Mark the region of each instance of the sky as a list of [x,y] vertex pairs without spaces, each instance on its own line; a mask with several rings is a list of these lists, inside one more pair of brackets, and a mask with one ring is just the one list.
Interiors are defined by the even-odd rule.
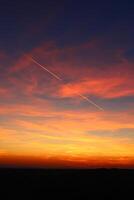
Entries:
[[[56,0],[52,1],[47,0],[43,1],[14,1],[5,0],[1,1],[0,12],[0,122],[0,166],[48,167],[52,168],[59,167],[73,167],[78,168],[107,167],[134,168],[134,42],[133,38],[134,32],[134,2],[117,0],[107,1]],[[50,72],[56,74],[62,81],[59,80],[51,74],[40,67],[37,63],[46,67]],[[87,101],[84,97],[95,103],[98,107]],[[32,62],[32,58],[38,63]]]

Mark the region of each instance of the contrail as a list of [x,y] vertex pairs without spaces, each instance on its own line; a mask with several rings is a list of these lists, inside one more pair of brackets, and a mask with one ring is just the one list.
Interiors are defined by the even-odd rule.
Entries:
[[[61,81],[63,81],[59,76],[49,70],[45,67],[39,63],[34,59],[31,57],[26,55],[30,60],[39,66],[50,74],[58,80]],[[104,109],[95,103],[87,97],[79,93],[76,94],[78,95],[89,103],[93,105],[100,110],[104,110]]]
[[91,100],[85,96],[81,94],[77,93],[77,94],[85,100],[89,102],[89,103],[93,105],[99,109],[104,111],[104,109],[95,103]]
[[54,73],[49,70],[45,67],[37,62],[36,60],[31,57],[29,57],[33,62],[42,68],[54,77],[58,80],[62,81],[62,79]]

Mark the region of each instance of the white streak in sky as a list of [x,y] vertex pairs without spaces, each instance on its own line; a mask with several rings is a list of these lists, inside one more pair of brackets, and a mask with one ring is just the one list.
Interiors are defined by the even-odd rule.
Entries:
[[[45,67],[39,63],[34,59],[31,57],[27,56],[30,60],[39,66],[50,74],[58,80],[61,81],[63,81],[59,76],[49,70]],[[79,93],[76,94],[78,95],[83,99],[87,101],[89,103],[93,105],[100,110],[104,110],[104,109],[95,103],[87,97]]]
[[89,103],[93,105],[99,109],[104,111],[104,109],[95,103],[87,97],[81,94],[77,93],[77,94],[85,100],[89,102]]
[[54,73],[49,70],[45,67],[37,62],[36,60],[31,57],[29,57],[33,62],[42,68],[54,77],[58,80],[62,81],[62,79]]

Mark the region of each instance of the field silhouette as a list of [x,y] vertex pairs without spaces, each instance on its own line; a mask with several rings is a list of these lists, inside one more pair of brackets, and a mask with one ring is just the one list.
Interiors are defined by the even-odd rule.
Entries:
[[0,179],[1,187],[0,185],[1,195],[5,197],[3,199],[23,198],[24,199],[32,198],[36,197],[38,199],[70,199],[71,197],[75,199],[79,198],[82,199],[120,199],[125,197],[125,199],[129,199],[129,198],[133,199],[134,195],[133,190],[134,192],[134,170],[120,169],[90,169],[86,170],[78,169],[26,169],[22,168],[14,169],[16,168],[10,169],[6,169],[2,168],[4,169],[0,169]]

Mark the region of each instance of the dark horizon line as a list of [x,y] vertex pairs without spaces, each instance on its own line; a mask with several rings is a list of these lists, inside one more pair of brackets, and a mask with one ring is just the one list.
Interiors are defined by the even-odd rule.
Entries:
[[131,168],[127,167],[128,168],[124,167],[125,168],[121,167],[91,167],[89,168],[85,167],[87,168],[81,167],[33,167],[29,166],[31,167],[13,166],[0,166],[0,170],[51,170],[49,171],[54,170],[69,170],[67,171],[72,170],[76,170],[74,171],[81,170],[85,171],[92,170],[132,170],[133,172],[134,168],[134,167],[129,167]]

